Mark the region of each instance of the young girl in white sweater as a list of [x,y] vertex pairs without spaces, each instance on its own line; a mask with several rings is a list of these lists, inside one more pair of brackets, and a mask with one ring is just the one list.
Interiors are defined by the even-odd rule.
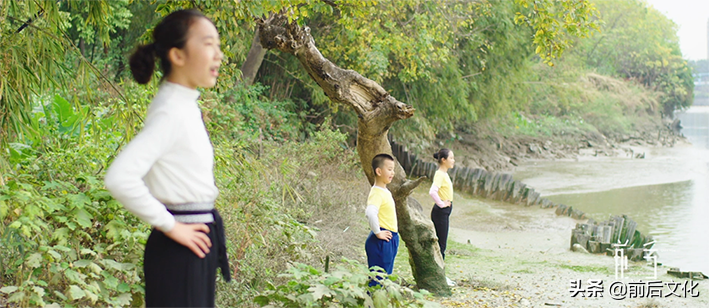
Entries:
[[158,91],[149,107],[143,128],[115,159],[105,175],[105,185],[112,195],[131,212],[154,227],[145,247],[144,263],[145,283],[145,302],[147,307],[214,307],[216,271],[218,266],[228,282],[230,277],[222,222],[213,205],[218,194],[213,175],[213,149],[203,122],[197,100],[199,96],[198,87],[209,88],[215,85],[223,55],[220,49],[220,37],[212,22],[197,10],[180,10],[167,15],[153,30],[153,43],[140,46],[130,59],[131,72],[138,83],[145,84],[151,79],[158,59],[164,76]]

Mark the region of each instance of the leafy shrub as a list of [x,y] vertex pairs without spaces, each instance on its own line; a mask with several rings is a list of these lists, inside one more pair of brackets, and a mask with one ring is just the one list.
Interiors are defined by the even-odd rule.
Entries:
[[1,292],[9,296],[9,301],[18,303],[22,306],[45,306],[53,304],[65,307],[88,306],[141,306],[144,291],[141,284],[143,247],[150,228],[122,208],[103,187],[103,183],[98,177],[123,136],[115,130],[118,120],[108,109],[99,107],[91,109],[72,103],[57,94],[47,99],[41,96],[35,101],[31,118],[23,134],[18,135],[8,154],[12,173],[4,175],[5,185],[0,187],[0,219],[4,222],[0,228],[0,272]]
[[11,178],[4,187],[0,187],[0,202],[4,224],[1,228],[0,249],[3,253],[0,263],[3,275],[1,292],[9,295],[9,301],[18,303],[22,306],[42,306],[58,302],[62,307],[107,305],[118,306],[141,305],[144,290],[140,283],[142,274],[142,247],[147,239],[148,227],[126,212],[102,187],[102,182],[91,176],[78,176],[74,182],[56,181],[37,183],[22,181],[32,179],[26,176],[18,178]]
[[297,104],[291,100],[278,101],[265,99],[263,95],[268,88],[260,84],[256,84],[252,86],[246,86],[240,84],[235,87],[227,90],[213,100],[205,99],[205,103],[209,107],[208,120],[211,130],[217,133],[222,137],[245,140],[255,140],[259,139],[283,141],[288,140],[297,140],[301,138],[305,128],[313,129],[302,119],[305,115],[297,112]]
[[[369,271],[366,266],[362,265],[357,262],[343,259],[343,264],[338,265],[334,271],[321,271],[311,266],[297,263],[280,276],[288,278],[288,282],[277,286],[270,284],[264,292],[255,298],[255,302],[262,306],[273,307],[374,307],[378,308],[389,307],[437,307],[437,305],[424,299],[429,295],[426,291],[418,292],[402,286],[397,283],[398,277],[394,275],[378,274]],[[375,279],[380,282],[381,286],[370,287],[368,283],[371,279]]]

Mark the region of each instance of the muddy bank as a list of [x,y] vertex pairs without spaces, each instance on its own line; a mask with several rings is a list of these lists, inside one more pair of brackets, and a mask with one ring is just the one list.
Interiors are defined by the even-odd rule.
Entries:
[[[617,300],[612,298],[608,287],[616,280],[626,283],[648,281],[654,270],[643,262],[630,262],[628,270],[624,272],[625,279],[616,279],[614,269],[615,265],[612,257],[571,252],[568,247],[571,231],[579,221],[568,217],[558,217],[550,210],[503,203],[456,194],[454,212],[451,218],[451,235],[447,259],[447,275],[458,282],[452,297],[436,300],[445,307],[674,307],[709,307],[709,286],[706,281],[699,281],[693,292],[698,293],[699,297],[678,297],[674,295],[663,297],[670,291],[665,287],[662,298],[651,298],[647,296]],[[582,280],[582,286],[586,286],[589,279],[603,279],[604,290],[603,297],[571,297],[571,280]],[[657,279],[664,283],[679,282],[683,284],[687,280],[665,275],[666,268],[659,267]],[[405,251],[397,259],[396,270],[405,277],[409,269]],[[429,200],[424,184],[413,195],[419,200]],[[424,201],[424,210],[429,212],[432,205]]]
[[536,159],[552,160],[561,159],[575,159],[581,156],[596,157],[620,157],[643,158],[643,153],[632,149],[635,147],[652,146],[671,147],[686,142],[684,138],[679,134],[679,122],[657,121],[647,122],[637,126],[635,132],[630,134],[616,133],[609,133],[605,135],[598,132],[572,133],[558,134],[546,136],[531,136],[520,133],[502,133],[506,130],[500,129],[501,124],[488,121],[481,121],[468,128],[458,130],[454,135],[439,135],[437,140],[431,144],[421,147],[420,157],[433,161],[432,155],[421,155],[435,152],[441,147],[448,147],[456,153],[457,164],[473,168],[483,168],[489,171],[508,171],[527,160]]

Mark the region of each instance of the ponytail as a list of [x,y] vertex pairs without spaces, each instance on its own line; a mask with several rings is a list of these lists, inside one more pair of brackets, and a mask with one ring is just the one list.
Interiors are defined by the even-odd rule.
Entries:
[[151,42],[151,44],[139,46],[135,52],[129,57],[129,64],[133,78],[140,84],[146,84],[150,81],[155,69],[155,62],[156,58],[155,51],[155,44]]
[[437,160],[439,164],[442,162],[442,159],[447,159],[449,156],[451,151],[450,150],[446,148],[442,148],[437,152],[433,154],[433,157]]

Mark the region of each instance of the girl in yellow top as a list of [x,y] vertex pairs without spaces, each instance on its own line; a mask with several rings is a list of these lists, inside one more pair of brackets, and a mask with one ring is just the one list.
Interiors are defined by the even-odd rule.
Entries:
[[[452,182],[447,172],[449,169],[453,168],[455,161],[453,152],[449,149],[443,148],[432,156],[439,162],[439,168],[435,173],[429,193],[435,203],[432,208],[431,217],[434,224],[442,256],[445,260],[445,253],[449,228],[449,218],[452,211],[453,195],[453,187]],[[455,285],[450,279],[446,278],[449,285]]]

